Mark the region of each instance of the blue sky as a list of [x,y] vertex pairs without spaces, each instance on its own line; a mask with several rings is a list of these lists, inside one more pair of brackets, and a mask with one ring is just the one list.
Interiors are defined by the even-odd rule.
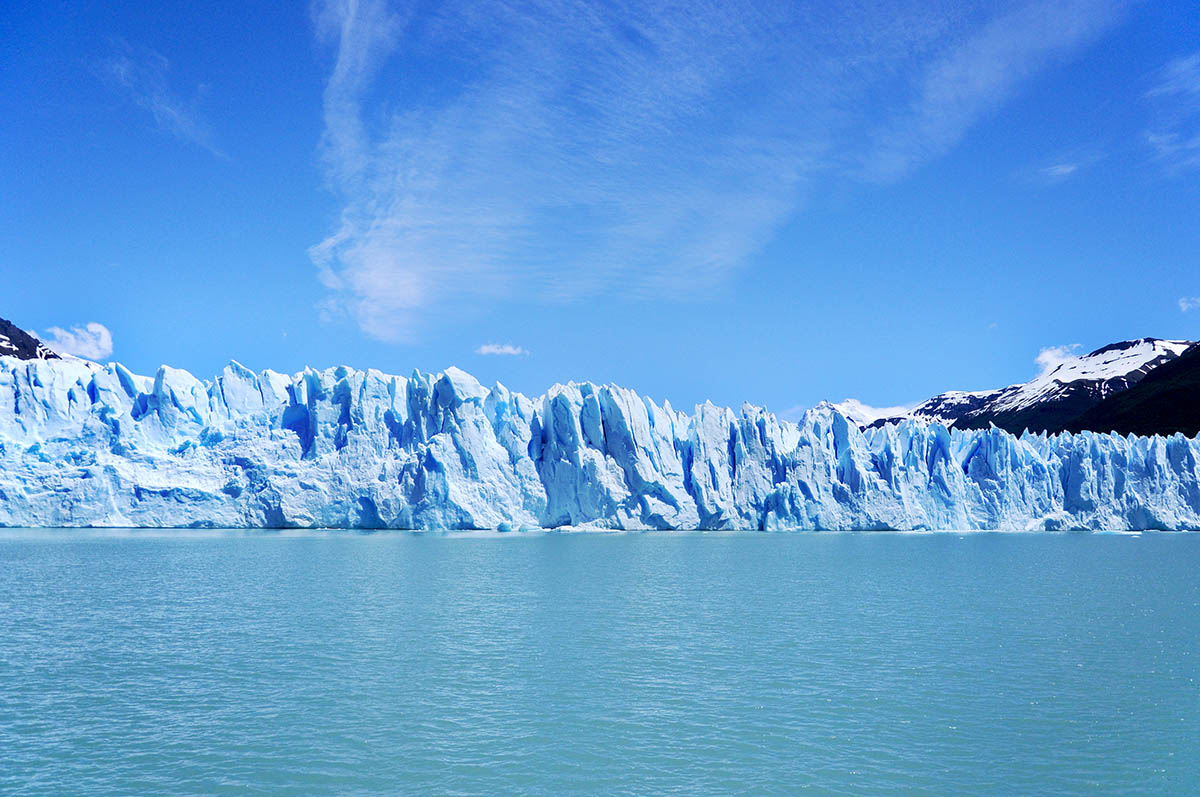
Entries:
[[781,411],[851,395],[876,406],[911,403],[943,390],[991,388],[1033,377],[1039,351],[1144,336],[1200,339],[1200,3],[1081,0],[1059,3],[886,2],[839,9],[828,3],[383,3],[111,4],[16,1],[0,33],[0,263],[5,291],[0,314],[68,346],[149,372],[164,362],[210,376],[230,359],[284,371],[343,364],[402,373],[456,366],[533,395],[560,380],[614,381],[675,404],[754,402]]

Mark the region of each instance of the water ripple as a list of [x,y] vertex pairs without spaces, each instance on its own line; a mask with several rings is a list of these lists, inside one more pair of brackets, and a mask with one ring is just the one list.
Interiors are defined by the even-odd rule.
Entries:
[[223,534],[141,535],[8,533],[0,537],[0,791],[27,793],[396,792],[559,794],[568,790],[612,793],[875,792],[1184,792],[1200,781],[1200,691],[1196,690],[1200,620],[1200,536],[906,535],[541,535],[526,537]]

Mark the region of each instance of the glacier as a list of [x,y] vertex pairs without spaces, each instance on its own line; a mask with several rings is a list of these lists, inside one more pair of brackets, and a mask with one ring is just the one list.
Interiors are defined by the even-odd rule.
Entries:
[[487,388],[460,369],[404,377],[340,367],[288,375],[230,364],[210,382],[164,365],[150,378],[120,366],[76,359],[28,360],[0,356],[0,527],[388,528],[421,530],[578,528],[591,529],[930,530],[1176,530],[1200,528],[1200,441],[1183,437],[1126,437],[1093,433],[1014,436],[997,428],[967,432],[913,419],[862,430],[831,405],[820,405],[792,423],[748,403],[736,411],[706,403],[686,414],[617,386],[569,383],[532,400],[499,384]]

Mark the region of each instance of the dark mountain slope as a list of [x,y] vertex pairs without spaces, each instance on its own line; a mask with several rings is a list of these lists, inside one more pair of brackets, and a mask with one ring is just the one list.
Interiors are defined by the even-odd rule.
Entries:
[[1143,435],[1158,434],[1166,435],[1181,432],[1190,437],[1200,434],[1200,344],[1192,347],[1179,357],[1152,370],[1133,387],[1110,396],[1063,425],[1064,430],[1076,432],[1083,430]]
[[0,356],[12,356],[23,360],[36,359],[59,359],[58,355],[32,336],[6,319],[0,318]]

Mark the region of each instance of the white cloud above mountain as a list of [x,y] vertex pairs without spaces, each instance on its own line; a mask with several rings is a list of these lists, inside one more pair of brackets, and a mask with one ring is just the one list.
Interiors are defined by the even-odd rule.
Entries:
[[1049,374],[1064,363],[1077,359],[1080,343],[1066,345],[1043,347],[1036,356],[1035,362],[1039,369],[1039,376]]
[[110,330],[99,322],[89,322],[66,329],[59,327],[49,327],[45,333],[36,336],[44,343],[57,353],[72,355],[92,360],[102,360],[111,356],[114,349],[112,336]]

